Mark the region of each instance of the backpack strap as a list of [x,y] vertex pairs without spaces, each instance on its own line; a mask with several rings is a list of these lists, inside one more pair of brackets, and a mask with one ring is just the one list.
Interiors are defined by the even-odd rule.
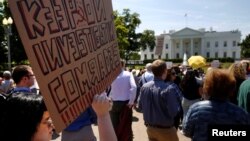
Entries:
[[107,97],[109,97],[111,90],[111,86],[106,89]]
[[145,75],[143,73],[143,77],[146,84],[147,82]]

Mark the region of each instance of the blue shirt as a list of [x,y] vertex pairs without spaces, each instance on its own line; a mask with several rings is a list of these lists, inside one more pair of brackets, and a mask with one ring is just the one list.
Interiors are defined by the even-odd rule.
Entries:
[[11,93],[18,92],[29,92],[30,94],[31,90],[29,87],[16,87],[10,91]]
[[66,128],[65,127],[65,131],[75,131],[79,130],[83,127],[85,126],[89,126],[93,123],[96,123],[97,119],[97,117],[93,109],[91,108],[93,107],[90,107],[88,108],[74,121]]
[[181,93],[179,89],[176,84],[169,82],[164,82],[164,81],[157,78],[154,78],[154,80],[147,83],[142,86],[141,91],[141,95],[140,99],[139,106],[142,110],[144,121],[149,124],[154,125],[169,126],[173,126],[174,124],[174,118],[178,112],[179,106],[178,100]]
[[146,71],[141,77],[143,85],[144,84],[148,82],[153,80],[154,78],[154,76],[152,72],[150,72]]

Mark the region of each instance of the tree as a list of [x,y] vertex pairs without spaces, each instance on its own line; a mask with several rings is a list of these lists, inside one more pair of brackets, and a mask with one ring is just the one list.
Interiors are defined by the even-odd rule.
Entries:
[[249,36],[248,34],[244,40],[243,38],[243,41],[239,44],[241,47],[241,57],[246,58],[250,58],[250,33]]
[[146,30],[141,33],[136,33],[136,28],[141,24],[141,20],[139,18],[139,14],[135,13],[131,14],[129,9],[123,9],[123,11],[121,15],[118,11],[114,11],[114,21],[116,29],[118,44],[120,52],[120,56],[126,60],[132,59],[131,58],[132,54],[139,52],[140,49],[145,49],[149,46],[151,49],[154,48],[155,44],[155,38],[154,31],[150,30]]
[[[11,56],[12,63],[13,62],[14,62],[18,64],[28,59],[26,54],[20,38],[17,31],[16,26],[14,21],[13,24],[11,26],[12,31],[10,32],[12,33],[10,37]],[[0,64],[6,63],[7,61],[7,55],[8,53],[6,36],[5,29],[4,25],[0,21],[0,50],[1,54],[0,59]],[[1,21],[5,18],[12,17],[11,14],[10,9],[8,6],[8,1],[4,0],[3,3],[0,3],[0,19]]]
[[155,34],[153,30],[144,30],[141,37],[141,46],[144,51],[148,46],[151,50],[155,47],[155,39],[156,41],[155,36]]

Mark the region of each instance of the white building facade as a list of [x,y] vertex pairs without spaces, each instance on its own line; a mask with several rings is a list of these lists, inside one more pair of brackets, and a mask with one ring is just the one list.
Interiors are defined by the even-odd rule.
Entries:
[[234,31],[218,32],[210,30],[209,32],[204,29],[195,30],[188,27],[178,31],[171,30],[169,33],[166,33],[156,36],[156,46],[152,51],[148,48],[145,50],[141,50],[141,60],[154,59],[174,59],[183,58],[184,53],[186,53],[188,58],[193,55],[200,55],[207,58],[224,58],[228,57],[236,59],[240,59],[240,55],[241,49],[238,45],[241,40],[241,35],[240,31],[236,30]]

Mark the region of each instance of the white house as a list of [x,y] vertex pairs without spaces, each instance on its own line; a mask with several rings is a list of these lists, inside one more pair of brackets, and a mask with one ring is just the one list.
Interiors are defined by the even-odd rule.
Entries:
[[169,33],[164,33],[156,37],[156,46],[152,51],[148,48],[145,50],[141,50],[141,60],[154,59],[170,59],[183,58],[184,53],[186,52],[188,58],[193,55],[201,55],[207,58],[221,58],[230,57],[236,59],[240,59],[240,54],[241,50],[238,44],[241,38],[241,32],[237,30],[232,31],[220,32],[211,30],[206,32],[204,28],[197,30],[195,30],[187,27],[178,31],[170,30]]

